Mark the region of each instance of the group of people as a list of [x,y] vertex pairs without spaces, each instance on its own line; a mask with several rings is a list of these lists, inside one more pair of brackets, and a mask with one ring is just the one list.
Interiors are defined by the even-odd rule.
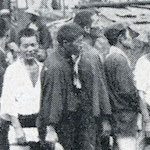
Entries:
[[[126,53],[133,47],[133,39],[130,28],[122,24],[117,24],[113,25],[104,31],[99,19],[97,12],[93,10],[84,10],[76,14],[72,23],[65,24],[58,30],[56,40],[57,44],[47,55],[47,47],[41,47],[39,32],[33,28],[32,24],[23,29],[18,33],[17,38],[18,39],[16,44],[20,52],[15,61],[9,65],[3,65],[5,59],[1,60],[2,54],[0,57],[0,75],[1,73],[0,82],[1,106],[0,113],[0,150],[9,150],[9,143],[8,139],[9,127],[11,125],[15,134],[15,139],[16,143],[22,145],[28,142],[28,136],[24,129],[27,128],[34,128],[38,129],[38,146],[32,145],[30,149],[41,150],[51,149],[64,150],[110,150],[109,144],[112,144],[112,149],[117,150],[137,150],[137,145],[138,117],[140,113],[145,127],[145,132],[147,136],[150,134],[150,120],[148,108],[150,104],[149,97],[149,75],[150,71],[149,67],[150,61],[148,54],[139,59],[137,63],[134,72],[131,66],[131,63]],[[0,18],[0,52],[5,53],[5,48],[10,36],[10,29],[6,22]],[[110,143],[110,136],[112,137],[114,143]]]

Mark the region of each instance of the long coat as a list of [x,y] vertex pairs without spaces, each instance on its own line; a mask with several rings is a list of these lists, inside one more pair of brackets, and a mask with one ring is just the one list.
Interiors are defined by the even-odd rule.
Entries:
[[43,93],[42,94],[41,107],[40,116],[42,124],[44,123],[45,125],[56,124],[61,120],[62,115],[68,112],[76,112],[77,105],[80,103],[82,107],[88,115],[86,119],[88,120],[88,116],[97,117],[104,115],[111,115],[111,109],[110,105],[106,86],[106,82],[104,80],[104,72],[102,64],[98,52],[91,49],[83,51],[79,64],[79,78],[81,82],[82,87],[80,90],[80,96],[78,96],[78,92],[75,92],[76,90],[73,84],[73,76],[72,72],[73,67],[68,59],[64,58],[60,52],[60,48],[50,54],[45,65],[46,70],[43,74],[42,89]]

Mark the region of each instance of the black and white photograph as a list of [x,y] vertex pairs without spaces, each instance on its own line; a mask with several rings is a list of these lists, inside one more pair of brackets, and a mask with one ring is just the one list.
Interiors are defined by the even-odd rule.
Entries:
[[0,0],[0,150],[150,150],[150,0]]

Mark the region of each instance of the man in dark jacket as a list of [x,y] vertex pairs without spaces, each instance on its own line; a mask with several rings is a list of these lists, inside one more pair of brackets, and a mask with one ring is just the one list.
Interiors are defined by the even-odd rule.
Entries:
[[59,45],[57,49],[52,53],[48,57],[46,65],[47,69],[43,77],[43,91],[41,107],[40,125],[41,127],[48,126],[53,126],[58,134],[60,142],[64,148],[64,149],[69,150],[75,149],[82,150],[88,150],[95,149],[96,142],[97,126],[102,124],[101,123],[102,114],[105,122],[106,122],[111,114],[111,110],[103,76],[104,71],[102,65],[99,55],[96,51],[88,50],[89,51],[84,50],[84,45],[82,45],[82,41],[84,32],[78,25],[74,24],[70,24],[68,25],[64,25],[58,32],[57,38]]
[[101,18],[101,14],[93,10],[84,10],[77,13],[74,18],[74,22],[80,26],[80,27],[84,29],[85,33],[84,37],[84,41],[93,47],[99,52],[103,59],[105,59],[105,58],[108,53],[110,46],[107,39],[104,35],[104,30],[105,30],[104,26],[106,26]]
[[[86,50],[90,49],[94,50],[98,51],[98,52],[100,55],[102,63],[103,63],[105,58],[108,53],[110,46],[107,39],[104,35],[104,22],[99,18],[101,17],[99,13],[93,10],[84,10],[77,13],[74,18],[74,22],[80,26],[85,32],[83,41],[89,45],[89,48],[84,49]],[[109,135],[103,135],[101,132],[101,126],[100,129],[100,133],[98,134],[97,141],[97,150],[101,148],[100,147],[104,150],[109,150]]]
[[[118,24],[111,27],[105,32],[105,36],[106,36],[111,46],[109,55],[108,55],[106,60],[105,63],[105,67],[106,77],[108,85],[109,90],[110,102],[112,106],[113,122],[113,133],[115,141],[114,147],[115,146],[116,146],[121,150],[136,150],[136,144],[137,122],[137,118],[139,111],[144,112],[143,110],[145,103],[141,101],[137,89],[135,88],[131,66],[131,64],[126,54],[127,50],[131,50],[133,43],[128,28],[123,26],[122,24]],[[149,116],[144,116],[145,120],[149,120]]]

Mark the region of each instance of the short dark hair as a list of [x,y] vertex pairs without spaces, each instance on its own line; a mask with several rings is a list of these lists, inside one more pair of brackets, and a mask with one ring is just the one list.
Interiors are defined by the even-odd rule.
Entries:
[[118,37],[122,35],[123,36],[125,36],[126,30],[126,29],[119,30],[117,29],[110,29],[106,31],[105,31],[104,35],[108,40],[109,44],[115,46],[116,45],[118,41]]
[[86,26],[91,26],[92,23],[91,16],[93,16],[96,12],[89,10],[85,10],[83,11],[82,11],[76,14],[74,19],[74,23],[78,24],[80,27],[84,28]]
[[0,18],[0,38],[4,37],[6,33],[9,29],[9,25],[8,24],[3,18]]
[[34,36],[38,39],[37,40],[39,44],[39,37],[38,32],[33,29],[28,28],[22,29],[18,34],[18,39],[17,37],[18,45],[22,44],[21,43],[20,39],[23,37],[29,37]]
[[60,45],[63,45],[63,42],[66,41],[70,43],[76,40],[79,36],[84,35],[84,30],[78,25],[74,23],[70,23],[72,24],[63,25],[59,30],[57,34],[57,40]]

